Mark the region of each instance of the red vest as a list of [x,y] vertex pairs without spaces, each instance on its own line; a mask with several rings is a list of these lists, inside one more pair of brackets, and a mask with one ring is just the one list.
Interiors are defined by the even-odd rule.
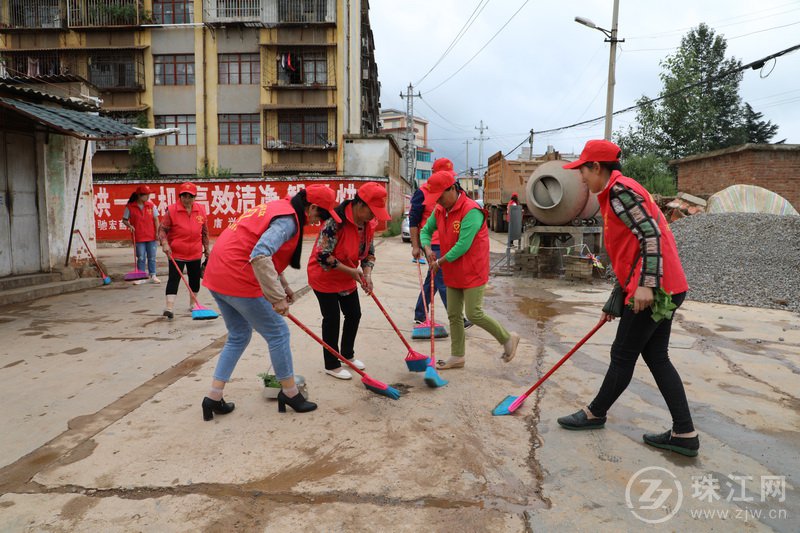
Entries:
[[613,171],[606,187],[597,195],[604,223],[604,241],[615,274],[620,284],[624,284],[633,269],[633,273],[625,289],[627,304],[638,286],[641,275],[641,255],[638,259],[634,268],[633,261],[640,252],[639,240],[613,211],[609,199],[611,187],[616,183],[622,184],[643,198],[646,211],[656,220],[661,234],[660,238],[663,272],[660,285],[668,294],[678,294],[688,290],[688,284],[679,257],[674,237],[665,218],[647,190],[635,180],[624,176],[618,171]]
[[488,283],[490,262],[489,251],[489,236],[486,221],[486,212],[475,201],[471,199],[462,191],[459,197],[449,212],[438,204],[434,212],[440,237],[442,257],[453,248],[457,242],[459,237],[461,222],[468,212],[474,209],[480,210],[484,216],[484,220],[467,252],[453,262],[448,261],[441,264],[445,283],[447,287],[459,289],[467,289],[481,286]]
[[238,297],[256,298],[263,297],[263,292],[255,276],[250,260],[253,249],[274,218],[279,216],[292,215],[298,227],[298,231],[271,256],[277,272],[282,273],[288,266],[299,241],[299,222],[288,197],[255,207],[244,213],[224,230],[217,239],[205,271],[203,285],[218,293]]
[[[422,218],[419,228],[420,232],[424,227],[429,218],[433,212],[436,204],[431,205],[423,204],[424,208]],[[440,245],[438,229],[432,234],[431,241],[430,245]]]
[[[338,225],[337,234],[337,241],[332,254],[339,262],[349,267],[356,268],[369,252],[369,246],[373,239],[374,234],[378,221],[374,219],[366,224],[364,228],[365,245],[364,253],[359,254],[360,245],[358,228],[353,221],[352,204],[348,204],[345,209],[345,216],[342,223]],[[334,293],[351,291],[357,288],[357,283],[349,274],[336,270],[324,271],[317,261],[319,239],[319,235],[310,256],[308,267],[308,276],[309,284],[314,290],[324,293]]]
[[172,226],[167,233],[167,238],[175,260],[192,261],[201,259],[203,250],[202,241],[202,229],[206,222],[205,210],[197,203],[193,204],[191,213],[188,212],[180,202],[171,205],[167,208]]
[[135,243],[156,241],[156,228],[154,211],[156,207],[154,203],[149,200],[143,204],[143,209],[140,208],[138,202],[132,202],[127,204],[127,208],[129,212],[129,222],[134,228]]

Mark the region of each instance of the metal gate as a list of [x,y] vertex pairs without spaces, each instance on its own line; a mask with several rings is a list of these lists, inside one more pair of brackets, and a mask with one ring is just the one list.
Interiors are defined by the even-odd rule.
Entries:
[[11,275],[37,272],[41,271],[41,259],[37,197],[37,181],[35,140],[34,136],[0,132],[0,277]]

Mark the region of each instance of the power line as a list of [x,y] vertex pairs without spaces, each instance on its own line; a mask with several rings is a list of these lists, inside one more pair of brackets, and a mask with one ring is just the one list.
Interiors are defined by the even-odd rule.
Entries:
[[530,0],[525,0],[522,4],[491,38],[463,65],[446,79],[431,89],[427,91],[429,93],[437,89],[446,83],[461,71],[481,53],[502,31],[525,6]]
[[[726,41],[730,41],[736,39],[756,34],[792,26],[800,24],[800,20],[786,24],[772,27],[754,31],[730,37],[725,37]],[[659,51],[677,50],[681,46],[673,46],[675,47],[661,48],[627,49],[624,50],[627,52]]]
[[448,47],[434,64],[415,85],[419,86],[427,77],[441,62],[449,53],[466,33],[466,32],[472,25],[483,10],[491,0],[479,0],[479,2],[474,9],[472,13]]
[[[629,112],[638,108],[661,100],[679,95],[693,88],[721,80],[729,76],[743,71],[749,69],[757,70],[762,68],[767,62],[800,49],[800,43],[788,48],[743,65],[728,70],[713,76],[685,86],[677,90],[652,99],[648,98],[644,102],[613,112],[612,115],[617,115]],[[561,127],[532,132],[536,135],[558,132],[576,127],[595,123],[605,119],[605,115],[602,116]],[[507,152],[506,155],[511,154],[523,144],[528,141],[527,137],[515,147]]]
[[441,114],[435,109],[432,106],[428,101],[420,96],[420,100],[432,111],[441,118],[450,124],[458,128],[463,130],[468,128],[468,126],[460,125],[453,122],[448,119]]

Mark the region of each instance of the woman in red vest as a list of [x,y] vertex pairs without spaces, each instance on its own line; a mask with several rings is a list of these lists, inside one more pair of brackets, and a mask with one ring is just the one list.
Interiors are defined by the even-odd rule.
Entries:
[[242,354],[248,345],[254,329],[261,334],[268,344],[272,366],[282,387],[277,399],[279,412],[285,412],[285,406],[289,405],[297,412],[312,412],[318,405],[306,400],[295,385],[289,330],[284,319],[295,296],[282,273],[290,265],[296,269],[300,268],[304,226],[332,218],[337,220],[335,192],[325,185],[311,185],[293,197],[262,204],[244,213],[224,230],[216,241],[205,272],[203,284],[210,290],[223,316],[229,335],[218,360],[210,390],[202,403],[204,420],[211,420],[214,414],[226,414],[234,410],[234,404],[223,401],[223,390]]
[[[674,311],[685,300],[688,285],[678,254],[674,237],[663,215],[647,190],[636,181],[621,174],[620,149],[614,143],[604,140],[590,140],[576,161],[563,166],[568,169],[579,169],[582,178],[592,192],[597,193],[604,222],[604,240],[615,275],[625,294],[625,305],[611,350],[611,361],[598,394],[589,405],[571,415],[559,418],[557,423],[568,429],[598,429],[604,427],[607,412],[628,385],[632,377],[636,361],[641,353],[667,404],[673,420],[672,429],[661,434],[647,434],[643,436],[644,442],[655,447],[671,450],[689,456],[696,456],[699,449],[699,439],[692,420],[683,384],[667,353]],[[604,312],[601,317],[611,322],[615,317]]]
[[[124,212],[122,222],[133,234],[137,260],[136,270],[144,272],[146,265],[150,281],[154,283],[161,283],[156,274],[156,267],[157,235],[159,224],[157,208],[153,202],[149,201],[149,196],[153,191],[146,185],[140,185],[131,196]],[[134,284],[143,284],[145,280],[136,280]]]
[[[180,271],[176,269],[172,261],[168,261],[169,276],[166,288],[166,308],[163,315],[169,319],[174,318],[174,305],[178,289],[181,282],[180,273],[186,270],[191,291],[196,295],[200,287],[201,259],[209,254],[209,244],[207,222],[207,215],[203,207],[195,203],[197,188],[193,183],[187,182],[180,185],[178,191],[179,201],[167,207],[167,211],[162,217],[158,235],[164,253],[174,258]],[[192,309],[193,301],[190,294],[188,309]]]
[[[437,361],[438,369],[463,368],[465,363],[465,332],[462,311],[468,320],[490,333],[504,348],[501,359],[508,363],[515,355],[520,338],[516,333],[510,333],[499,323],[483,311],[483,297],[489,274],[489,239],[484,210],[459,187],[452,172],[440,171],[433,174],[422,187],[426,205],[438,204],[422,231],[421,241],[431,268],[434,273],[441,267],[447,289],[447,309],[450,326],[451,356],[446,360]],[[438,230],[442,257],[437,257],[431,246],[432,235]]]
[[[357,291],[357,283],[362,283],[365,290],[369,292],[373,287],[371,275],[375,260],[373,238],[378,222],[392,219],[386,208],[387,192],[383,186],[374,182],[367,182],[358,189],[355,197],[342,203],[336,210],[340,222],[328,220],[318,236],[308,264],[308,274],[309,284],[317,297],[323,318],[322,325],[322,339],[360,369],[366,368],[364,363],[354,357],[354,346],[361,315],[360,304]],[[338,358],[323,349],[326,373],[340,379],[352,379],[351,373],[342,367]],[[339,336],[340,314],[344,315],[341,348],[339,348]]]

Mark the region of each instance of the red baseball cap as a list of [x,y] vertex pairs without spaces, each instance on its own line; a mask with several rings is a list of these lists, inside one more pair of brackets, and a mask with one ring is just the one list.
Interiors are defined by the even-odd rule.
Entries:
[[197,189],[196,185],[190,182],[185,182],[179,186],[178,192],[178,196],[183,195],[181,194],[187,193],[193,196],[197,196]]
[[615,144],[610,141],[602,140],[591,140],[587,142],[578,160],[563,165],[563,169],[576,169],[587,163],[594,162],[618,162],[621,152],[620,148]]
[[454,172],[454,167],[452,161],[446,158],[439,158],[434,161],[432,168],[433,173],[444,170]]
[[441,170],[432,174],[425,184],[421,186],[425,199],[424,200],[424,204],[429,206],[436,203],[444,191],[446,190],[455,184],[455,177],[453,171]]
[[386,189],[380,184],[376,182],[367,182],[357,189],[357,195],[365,202],[378,220],[386,221],[391,220],[391,216],[386,209],[387,193]]
[[148,195],[152,193],[152,190],[146,185],[141,185],[134,191],[138,194],[143,195]]
[[342,223],[341,219],[335,210],[338,204],[336,201],[336,193],[327,185],[316,184],[305,187],[306,195],[306,199],[309,203],[317,206],[327,211],[337,223]]

